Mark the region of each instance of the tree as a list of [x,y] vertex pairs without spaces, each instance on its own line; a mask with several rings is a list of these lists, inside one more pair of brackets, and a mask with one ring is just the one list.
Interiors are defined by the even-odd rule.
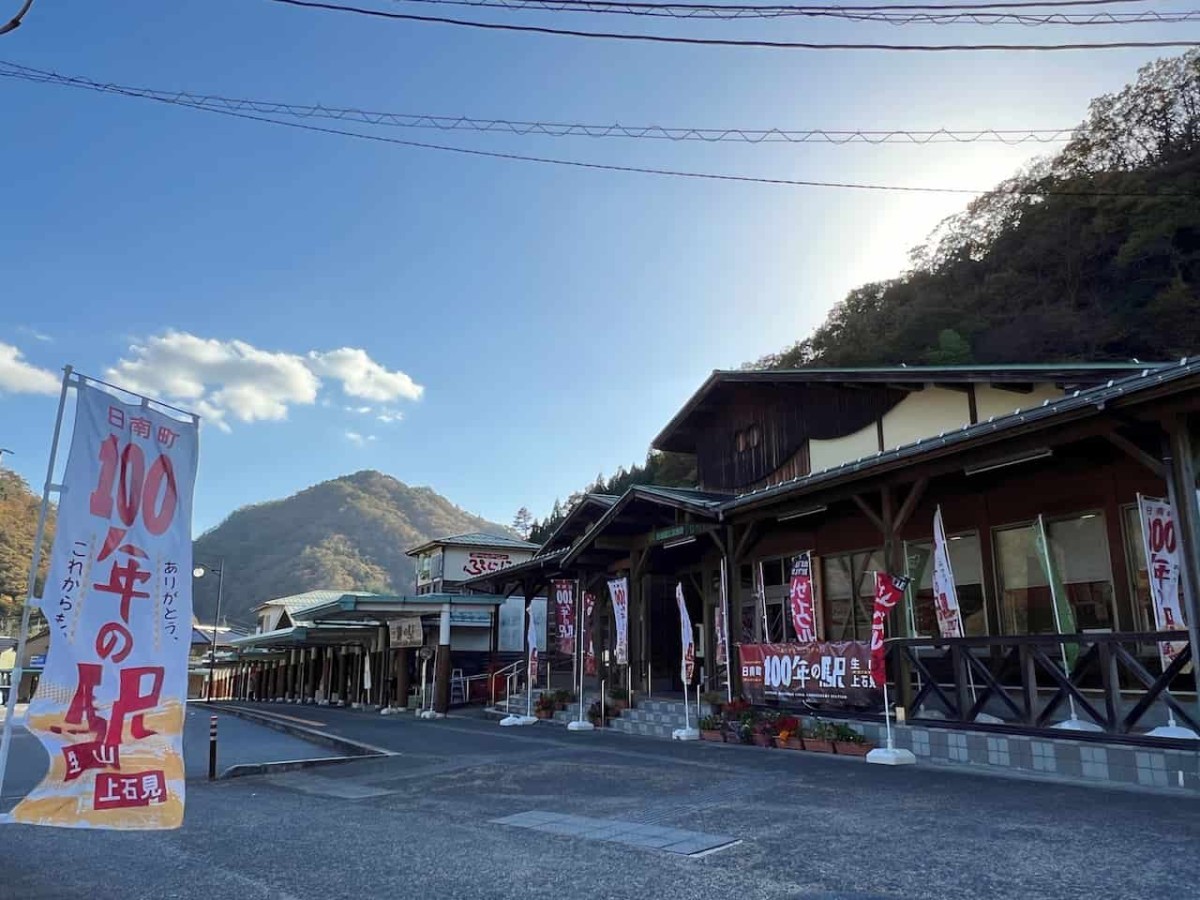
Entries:
[[533,518],[531,513],[527,507],[523,506],[516,513],[513,520],[512,527],[523,539],[528,539],[533,525]]
[[[10,618],[19,614],[28,584],[29,565],[31,561],[41,500],[17,474],[10,470],[0,470],[0,619]],[[48,514],[35,593],[40,595],[49,560],[55,525],[54,508]]]

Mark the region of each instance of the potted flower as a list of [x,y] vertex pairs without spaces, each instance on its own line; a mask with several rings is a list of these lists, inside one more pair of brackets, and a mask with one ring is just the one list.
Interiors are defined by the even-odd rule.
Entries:
[[799,720],[792,716],[785,716],[780,718],[777,724],[778,731],[775,737],[775,747],[782,749],[803,750],[804,746],[801,734],[801,728]]
[[768,719],[763,719],[754,726],[752,733],[752,742],[757,746],[770,748],[774,746],[776,731],[774,720]]
[[803,732],[803,740],[804,750],[821,753],[834,753],[834,730],[830,723],[820,720],[816,720],[811,728],[807,729]]
[[834,751],[841,755],[866,756],[874,746],[867,742],[862,734],[847,725],[840,723],[833,728]]
[[596,727],[605,727],[608,723],[607,709],[602,715],[602,705],[598,699],[590,704],[587,715],[589,721]]
[[719,717],[713,715],[709,715],[701,718],[699,722],[699,727],[701,739],[707,741],[724,742],[725,738],[725,734],[722,727],[723,723]]
[[553,699],[555,703],[556,709],[561,710],[567,709],[569,704],[576,699],[575,695],[571,690],[561,689],[554,692]]
[[557,707],[555,698],[552,694],[546,693],[542,693],[538,698],[534,706],[534,710],[535,714],[538,719],[552,719],[555,713]]

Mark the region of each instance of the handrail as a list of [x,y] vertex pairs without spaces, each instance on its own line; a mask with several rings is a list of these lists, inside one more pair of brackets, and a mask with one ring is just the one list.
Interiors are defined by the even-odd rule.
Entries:
[[[506,670],[512,670],[515,672],[524,663],[524,659],[518,659],[512,663],[499,669],[487,676],[492,679],[491,684],[491,706],[495,707],[496,702],[495,691],[495,676],[505,674]],[[506,676],[506,687],[509,681],[509,676]]]

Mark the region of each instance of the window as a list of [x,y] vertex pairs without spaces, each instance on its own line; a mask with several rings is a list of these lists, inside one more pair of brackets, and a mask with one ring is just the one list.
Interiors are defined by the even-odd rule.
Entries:
[[886,569],[881,549],[821,558],[825,631],[825,638],[832,641],[863,640],[869,637],[874,604],[874,591],[873,572]]
[[761,444],[762,434],[760,426],[756,424],[736,432],[735,437],[735,445],[738,452],[745,452],[748,450],[756,448]]
[[[763,637],[774,642],[795,640],[796,636],[790,617],[790,607],[788,603],[791,565],[794,557],[790,556],[761,560],[766,599],[769,633]],[[755,569],[761,563],[757,561],[751,565],[741,565],[740,576],[743,622],[743,640],[752,640],[755,626],[761,629],[762,612],[754,595]]]
[[[1113,628],[1113,594],[1104,519],[1098,512],[1047,522],[1051,554],[1080,630],[1109,630]],[[1008,633],[1053,633],[1056,629],[1049,583],[1035,547],[1033,524],[997,529],[995,533],[996,560],[1001,591],[1004,624]]]
[[[973,533],[948,536],[949,553],[965,635],[988,635],[981,548],[978,535]],[[932,552],[932,541],[906,543],[906,555],[908,562],[908,573],[914,580],[914,601],[913,613],[915,633],[922,636],[939,636],[932,584],[933,571]]]

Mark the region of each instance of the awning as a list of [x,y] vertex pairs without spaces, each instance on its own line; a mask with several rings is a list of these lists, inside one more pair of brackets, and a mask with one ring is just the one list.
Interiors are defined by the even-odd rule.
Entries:
[[282,648],[306,646],[321,646],[349,644],[368,639],[378,626],[378,623],[363,623],[359,622],[332,626],[318,625],[300,625],[236,638],[230,642],[233,647],[240,650],[255,648]]
[[507,598],[490,594],[462,594],[434,593],[422,595],[384,595],[364,596],[348,594],[333,602],[306,609],[305,616],[316,623],[357,621],[369,620],[377,624],[399,617],[440,613],[444,605],[450,605],[452,613],[457,609],[493,610],[503,604]]

